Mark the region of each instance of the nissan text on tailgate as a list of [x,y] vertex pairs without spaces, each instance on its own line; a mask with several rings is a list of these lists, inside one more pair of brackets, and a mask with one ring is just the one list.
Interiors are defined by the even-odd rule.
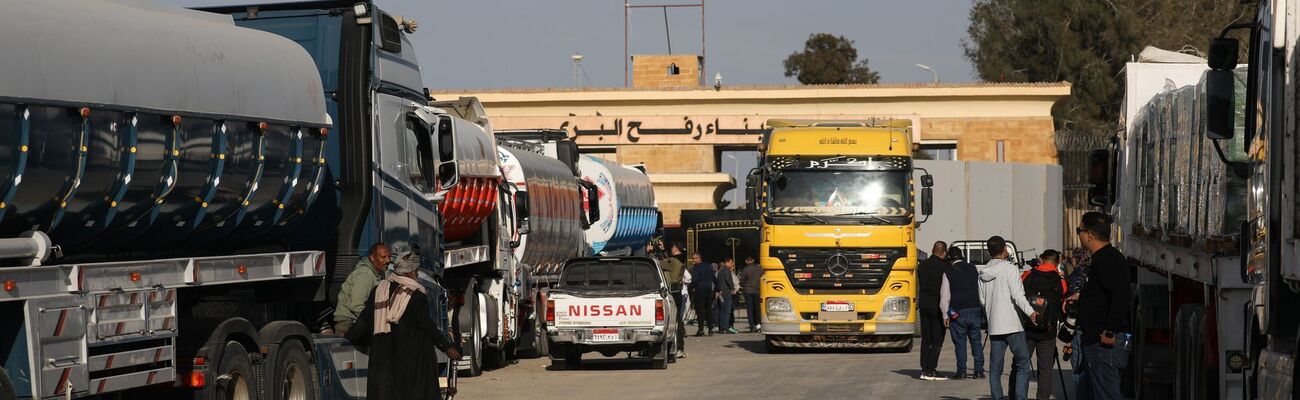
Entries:
[[650,360],[652,369],[665,369],[668,363],[674,361],[676,327],[671,325],[675,319],[676,308],[657,262],[645,257],[602,257],[598,258],[575,258],[568,261],[561,271],[559,284],[548,296],[547,331],[553,370],[574,369],[580,366],[582,354],[595,351],[610,358],[622,352],[631,352]]

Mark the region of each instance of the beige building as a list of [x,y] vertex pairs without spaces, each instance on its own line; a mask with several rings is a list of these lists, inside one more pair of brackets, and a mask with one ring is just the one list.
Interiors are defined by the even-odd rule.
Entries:
[[1069,83],[1005,83],[739,86],[702,87],[697,56],[637,56],[633,58],[633,88],[558,88],[431,91],[430,96],[441,101],[472,95],[482,102],[495,129],[559,128],[567,131],[584,152],[596,154],[626,164],[645,164],[655,187],[656,199],[670,228],[679,224],[680,209],[715,209],[722,194],[736,185],[743,187],[743,171],[724,171],[721,159],[724,153],[756,149],[768,118],[823,119],[857,119],[887,117],[912,119],[919,150],[938,158],[1057,164],[1051,108],[1070,93]]

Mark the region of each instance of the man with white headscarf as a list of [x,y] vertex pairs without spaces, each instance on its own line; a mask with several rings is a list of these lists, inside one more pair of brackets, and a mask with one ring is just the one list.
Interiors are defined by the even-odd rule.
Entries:
[[420,256],[410,252],[399,255],[393,262],[394,273],[377,283],[355,325],[347,333],[347,338],[355,344],[370,347],[367,386],[367,399],[429,399],[440,398],[438,376],[439,372],[437,355],[434,349],[441,350],[454,360],[460,359],[461,355],[457,346],[440,328],[430,316],[426,290],[416,279]]

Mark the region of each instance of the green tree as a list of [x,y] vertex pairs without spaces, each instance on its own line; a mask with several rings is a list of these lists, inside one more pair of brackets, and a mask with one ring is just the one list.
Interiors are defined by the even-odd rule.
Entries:
[[793,53],[783,61],[786,77],[796,77],[802,84],[816,84],[875,83],[879,82],[879,74],[869,68],[867,58],[858,60],[858,54],[853,45],[853,41],[841,36],[824,33],[817,33],[809,36],[802,51]]
[[1118,115],[1123,98],[1123,66],[1148,45],[1175,51],[1183,51],[1199,55],[1208,50],[1208,43],[1222,28],[1235,21],[1250,20],[1254,6],[1235,1],[1225,2],[1173,0],[976,0],[971,10],[969,36],[963,43],[966,58],[972,62],[978,76],[983,80],[998,82],[1049,82],[1068,81],[1072,83],[1072,95],[1053,110],[1059,129],[1113,133],[1119,120]]

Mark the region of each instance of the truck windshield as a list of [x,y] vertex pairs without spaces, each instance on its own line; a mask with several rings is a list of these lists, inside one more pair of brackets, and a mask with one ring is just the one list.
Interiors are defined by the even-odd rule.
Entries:
[[573,264],[566,266],[562,273],[561,280],[567,289],[630,289],[651,290],[659,288],[661,284],[661,277],[655,265],[640,263],[616,263],[594,262]]
[[833,170],[786,170],[776,177],[771,184],[771,211],[776,214],[788,212],[834,216],[855,215],[892,216],[907,216],[911,214],[911,204],[908,171],[855,171]]

